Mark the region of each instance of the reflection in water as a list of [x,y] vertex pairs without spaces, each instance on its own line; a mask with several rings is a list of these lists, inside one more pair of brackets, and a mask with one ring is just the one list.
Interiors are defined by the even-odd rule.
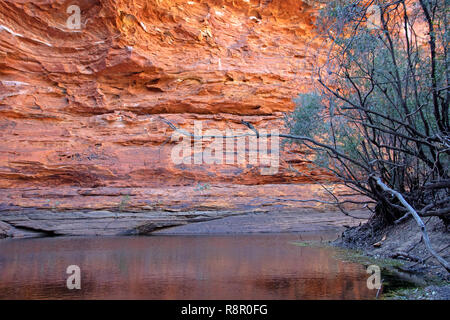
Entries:
[[[262,235],[117,237],[107,238],[49,238],[0,241],[0,299],[194,299],[366,299],[375,297],[375,292],[366,288],[367,275],[363,266],[339,261],[333,258],[333,249],[304,247],[293,245],[293,241],[299,240],[299,236],[294,234],[284,235]],[[81,269],[81,290],[67,290],[66,285],[66,268],[70,265],[78,265]]]

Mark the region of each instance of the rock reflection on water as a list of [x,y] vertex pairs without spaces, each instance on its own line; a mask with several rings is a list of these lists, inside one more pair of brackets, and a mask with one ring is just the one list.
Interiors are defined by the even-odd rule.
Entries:
[[[271,235],[207,236],[176,236],[85,238],[57,238],[10,240],[0,241],[0,299],[7,299],[371,299],[376,293],[366,288],[367,275],[363,266],[335,260],[332,249],[295,246],[292,242],[300,239],[298,235]],[[66,268],[70,265],[78,265],[81,269],[81,290],[67,290],[66,285]]]

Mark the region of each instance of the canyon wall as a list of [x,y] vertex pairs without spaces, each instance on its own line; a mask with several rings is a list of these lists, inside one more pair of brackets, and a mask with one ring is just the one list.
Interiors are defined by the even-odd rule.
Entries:
[[[258,129],[283,128],[283,113],[293,110],[293,99],[298,93],[307,91],[312,80],[312,71],[319,48],[314,38],[314,9],[299,0],[216,0],[210,1],[188,0],[36,0],[0,0],[0,188],[73,186],[88,187],[147,187],[167,185],[191,185],[198,182],[249,184],[283,183],[310,180],[288,169],[292,167],[321,179],[329,179],[323,172],[312,169],[293,152],[284,152],[281,156],[281,167],[275,175],[261,175],[257,165],[242,164],[224,165],[174,164],[170,157],[172,149],[177,142],[170,139],[173,130],[161,117],[180,127],[192,132],[194,121],[202,121],[203,128],[249,130],[240,121],[246,121]],[[71,29],[67,23],[73,14],[67,8],[74,4],[80,7],[81,30]]]

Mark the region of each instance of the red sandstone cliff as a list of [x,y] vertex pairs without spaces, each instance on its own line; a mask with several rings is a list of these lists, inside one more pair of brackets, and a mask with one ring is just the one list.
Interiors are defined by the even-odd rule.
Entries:
[[[174,143],[166,142],[173,130],[158,118],[162,116],[179,126],[192,131],[193,120],[203,120],[206,128],[247,128],[239,122],[246,120],[258,128],[283,128],[282,113],[293,109],[292,97],[307,89],[314,60],[313,55],[318,49],[312,39],[313,10],[299,0],[191,0],[80,0],[74,1],[52,0],[0,0],[0,151],[0,187],[74,185],[87,187],[108,186],[151,186],[191,184],[196,181],[221,182],[252,184],[290,182],[294,174],[287,169],[288,162],[305,171],[306,165],[285,156],[279,174],[272,176],[261,176],[258,168],[246,165],[174,165],[169,157]],[[77,4],[81,9],[81,31],[67,28],[67,6]]]
[[[317,203],[298,202],[298,198],[326,198],[326,192],[317,186],[288,183],[331,180],[322,171],[310,168],[297,152],[283,151],[279,171],[273,175],[261,175],[260,167],[248,163],[228,165],[174,164],[170,155],[177,143],[171,140],[171,124],[192,132],[194,120],[202,121],[203,129],[234,129],[249,130],[241,121],[250,123],[259,130],[277,128],[283,131],[283,113],[294,109],[293,98],[300,92],[308,91],[319,47],[314,38],[314,10],[299,0],[216,0],[212,1],[186,0],[0,0],[0,196],[0,236],[22,236],[31,233],[58,235],[145,234],[161,228],[252,212],[299,211],[299,208],[316,207]],[[71,4],[80,6],[81,30],[68,29],[67,20],[72,14],[66,11]],[[291,167],[308,174],[299,175]],[[335,191],[346,192],[340,185]]]

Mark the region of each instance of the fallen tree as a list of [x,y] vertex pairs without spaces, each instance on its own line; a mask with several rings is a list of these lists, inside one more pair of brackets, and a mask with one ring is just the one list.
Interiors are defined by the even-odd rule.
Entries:
[[381,180],[379,177],[371,177],[383,190],[390,193],[398,199],[404,207],[408,210],[408,214],[412,215],[420,228],[423,235],[423,240],[427,249],[433,257],[435,257],[438,262],[448,271],[450,271],[450,266],[448,262],[439,255],[436,252],[432,247],[430,241],[428,234],[426,230],[426,227],[422,220],[418,214],[404,198],[400,193],[390,188],[385,184]]

